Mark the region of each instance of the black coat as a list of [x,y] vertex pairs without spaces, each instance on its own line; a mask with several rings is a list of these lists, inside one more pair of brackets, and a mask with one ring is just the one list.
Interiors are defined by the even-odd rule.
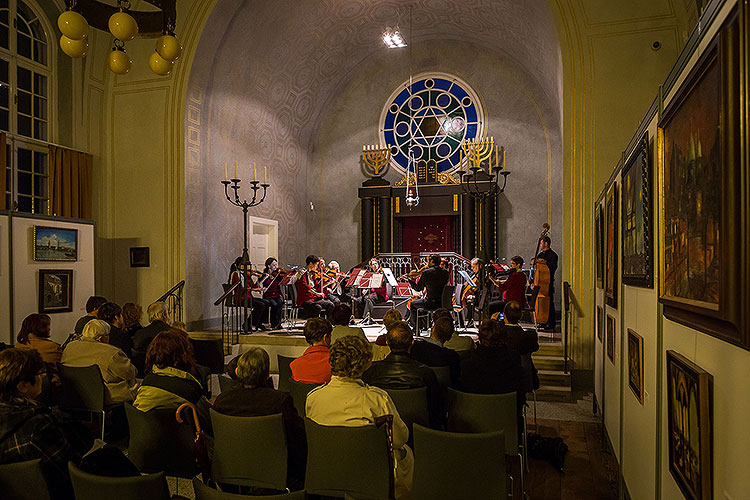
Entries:
[[430,304],[442,305],[442,295],[444,287],[448,284],[449,278],[449,271],[438,266],[434,266],[424,270],[418,282],[409,281],[413,289],[420,291],[426,288],[427,292],[426,300]]
[[456,387],[459,381],[460,369],[460,360],[457,351],[440,346],[428,341],[417,339],[413,344],[410,350],[410,356],[414,359],[427,366],[432,367],[441,367],[446,366],[450,367],[451,379],[451,385]]
[[126,331],[111,325],[110,324],[109,344],[119,348],[124,352],[127,357],[132,359],[132,355],[133,341],[130,335]]
[[159,333],[170,328],[168,324],[160,320],[155,320],[145,327],[135,333],[133,337],[133,348],[140,351],[146,351],[150,343],[155,337]]
[[485,346],[480,344],[470,355],[461,365],[460,384],[460,390],[471,393],[490,394],[500,394],[514,392],[521,392],[521,378],[522,374],[521,357],[518,351],[502,346]]
[[505,330],[508,336],[508,344],[510,348],[518,351],[521,357],[522,371],[521,390],[525,393],[529,392],[539,387],[539,381],[536,369],[533,362],[532,353],[539,350],[538,337],[536,330],[525,330],[518,325],[510,326],[505,325]]

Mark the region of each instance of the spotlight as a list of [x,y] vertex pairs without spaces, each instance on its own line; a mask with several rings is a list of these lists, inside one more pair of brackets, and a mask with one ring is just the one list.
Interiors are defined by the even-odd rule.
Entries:
[[388,48],[398,48],[405,47],[408,45],[397,27],[394,31],[388,26],[382,36],[383,41]]

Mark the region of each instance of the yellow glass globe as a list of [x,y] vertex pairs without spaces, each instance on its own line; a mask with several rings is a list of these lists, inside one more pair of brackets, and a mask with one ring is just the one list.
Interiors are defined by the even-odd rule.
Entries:
[[132,64],[132,60],[131,59],[124,50],[112,50],[108,56],[108,65],[111,71],[117,74],[124,74],[128,73],[131,68]]
[[58,18],[58,26],[63,35],[72,40],[80,40],[87,37],[89,26],[85,18],[80,14],[71,10],[67,10],[60,14]]
[[164,59],[168,61],[175,61],[181,55],[182,47],[176,37],[169,35],[164,35],[157,40],[156,45],[156,52]]
[[109,31],[117,38],[123,41],[131,41],[138,33],[138,25],[134,18],[125,12],[121,11],[112,15],[109,19],[108,23]]
[[165,59],[156,52],[153,52],[149,58],[149,65],[152,71],[158,75],[165,76],[172,72],[173,66],[173,62]]
[[60,46],[63,52],[70,57],[75,58],[80,58],[86,56],[88,49],[88,43],[87,39],[73,40],[63,34],[60,39]]

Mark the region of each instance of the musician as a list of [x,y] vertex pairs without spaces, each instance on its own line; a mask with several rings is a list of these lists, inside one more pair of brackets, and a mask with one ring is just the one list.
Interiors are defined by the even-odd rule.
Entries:
[[335,305],[330,301],[325,299],[324,295],[320,290],[320,259],[314,255],[308,255],[306,259],[307,272],[300,277],[297,281],[297,306],[303,308],[303,317],[308,318],[323,315],[327,316],[330,310]]
[[548,322],[541,327],[546,330],[555,331],[556,325],[556,314],[554,300],[554,289],[555,275],[558,265],[558,256],[556,252],[551,249],[551,239],[545,235],[540,242],[538,257],[544,259],[549,269],[550,274],[549,297],[550,300]]
[[[329,268],[335,275],[336,284],[331,289],[331,297],[335,297],[340,302],[351,303],[351,297],[340,280],[340,276],[341,272],[339,263],[334,260],[329,263]],[[345,277],[347,275],[341,275]]]
[[[246,318],[243,328],[246,331],[267,331],[268,329],[262,323],[270,303],[266,300],[261,298],[253,297],[251,292],[252,288],[258,288],[253,283],[251,277],[243,275],[242,262],[242,258],[240,255],[230,267],[229,285],[232,285],[239,282],[240,286],[235,290],[235,305],[244,306],[247,297],[247,307],[252,309],[251,318]],[[252,319],[252,327],[248,328],[247,321]],[[248,261],[247,270],[251,269],[252,265]]]
[[[473,326],[474,311],[478,302],[483,280],[481,271],[485,263],[480,258],[473,258],[470,263],[472,273],[471,276],[477,286],[476,288],[472,288],[469,283],[465,283],[462,292],[461,305],[466,308],[466,320],[468,328]],[[464,317],[459,314],[459,323],[462,327],[464,323]]]
[[409,278],[409,282],[412,288],[417,291],[426,290],[426,297],[413,300],[410,305],[409,314],[409,320],[413,329],[417,332],[416,315],[416,311],[420,308],[433,310],[441,307],[443,291],[449,280],[449,271],[441,266],[441,257],[436,254],[431,254],[428,259],[429,268],[423,271],[418,282]]
[[490,314],[503,311],[506,304],[512,301],[518,302],[522,307],[526,303],[525,294],[527,281],[525,274],[521,271],[524,261],[522,257],[517,255],[511,258],[511,272],[503,283],[488,275],[489,280],[502,292],[502,301],[494,301],[490,303]]
[[261,283],[263,290],[263,299],[269,302],[270,312],[270,321],[272,330],[280,329],[281,325],[282,310],[284,301],[282,295],[279,285],[282,275],[278,269],[278,262],[274,257],[268,257],[265,262],[265,266]]
[[[352,298],[352,302],[355,307],[355,315],[364,319],[363,324],[373,324],[372,315],[375,305],[383,303],[387,301],[389,296],[384,276],[380,287],[368,289],[362,296],[356,298]],[[379,262],[377,258],[374,257],[369,260],[369,270],[374,274],[382,274],[383,272]]]
[[327,275],[331,269],[326,267],[326,262],[324,258],[320,257],[320,266],[321,278],[323,281],[323,286],[322,286],[325,299],[333,302],[334,306],[338,305],[341,301],[333,292],[333,285],[335,281]]

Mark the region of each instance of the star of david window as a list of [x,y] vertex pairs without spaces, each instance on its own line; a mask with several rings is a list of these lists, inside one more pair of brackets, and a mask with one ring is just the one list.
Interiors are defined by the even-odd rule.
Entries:
[[416,168],[409,165],[409,147],[413,151],[413,163],[432,160],[436,162],[438,173],[455,171],[459,166],[461,142],[481,136],[484,128],[484,115],[478,95],[464,82],[454,76],[442,73],[432,73],[415,76],[410,90],[408,81],[399,86],[389,98],[382,112],[380,122],[380,137],[383,143],[391,145],[391,165],[402,173]]

